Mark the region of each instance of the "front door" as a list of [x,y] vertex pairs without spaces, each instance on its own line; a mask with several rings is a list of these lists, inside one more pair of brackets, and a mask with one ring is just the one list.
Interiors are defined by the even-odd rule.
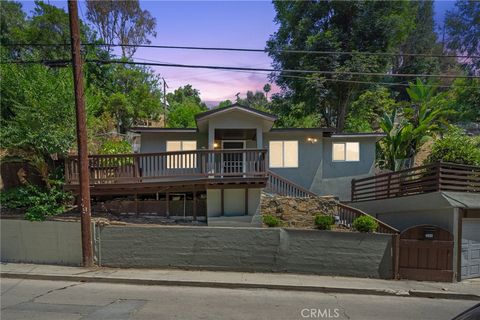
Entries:
[[[229,176],[236,176],[235,173],[244,173],[244,153],[237,151],[230,153],[225,152],[222,156],[222,167],[223,173],[225,173]],[[237,141],[222,141],[222,149],[245,149],[245,141],[235,140]]]

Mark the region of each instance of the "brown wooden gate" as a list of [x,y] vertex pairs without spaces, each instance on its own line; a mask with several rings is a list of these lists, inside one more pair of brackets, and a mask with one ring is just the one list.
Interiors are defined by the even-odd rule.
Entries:
[[399,252],[399,275],[401,279],[453,282],[453,247],[454,243],[452,234],[448,231],[436,226],[424,225],[420,225],[408,229],[401,233],[400,237]]

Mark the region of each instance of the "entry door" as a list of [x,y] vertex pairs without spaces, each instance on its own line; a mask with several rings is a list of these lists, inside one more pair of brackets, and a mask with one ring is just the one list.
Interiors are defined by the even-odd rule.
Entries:
[[[229,173],[227,174],[238,173],[244,173],[244,153],[237,152],[235,153],[229,153],[225,152],[222,157],[222,161],[223,173]],[[223,149],[245,149],[245,141],[223,141],[222,144]]]
[[462,238],[462,247],[461,270],[461,278],[464,279],[480,277],[480,219],[463,219]]

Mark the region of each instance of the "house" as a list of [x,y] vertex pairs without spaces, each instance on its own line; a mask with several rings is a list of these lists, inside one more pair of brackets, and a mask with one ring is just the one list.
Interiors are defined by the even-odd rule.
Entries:
[[[128,194],[132,195],[155,194],[157,199],[166,199],[165,207],[157,210],[170,211],[173,197],[184,201],[183,209],[196,215],[205,212],[208,217],[240,215],[253,215],[258,209],[262,188],[285,195],[298,196],[312,194],[337,196],[341,200],[350,199],[351,179],[372,176],[375,165],[375,144],[383,135],[378,133],[364,133],[354,134],[336,133],[333,128],[273,128],[277,119],[275,115],[237,104],[228,107],[210,110],[195,116],[197,128],[156,128],[152,127],[134,128],[134,132],[140,135],[140,153],[125,155],[90,155],[91,195],[98,196]],[[66,188],[72,190],[78,189],[78,172],[77,159],[73,156],[66,161]]]

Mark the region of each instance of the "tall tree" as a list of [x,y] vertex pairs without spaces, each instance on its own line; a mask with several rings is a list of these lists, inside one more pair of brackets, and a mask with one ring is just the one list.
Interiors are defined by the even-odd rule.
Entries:
[[[460,54],[466,54],[470,56],[480,56],[480,2],[476,0],[462,0],[455,3],[455,10],[446,12],[445,24],[448,37],[447,42],[449,48]],[[480,58],[472,58],[474,57],[464,60],[464,64],[468,66],[473,73],[480,75]]]
[[132,57],[137,49],[136,45],[143,44],[150,44],[149,36],[156,37],[156,19],[146,10],[142,10],[138,0],[105,0],[101,1],[95,0],[87,0],[87,18],[96,28],[100,36],[108,45],[112,45],[116,41],[123,45],[128,45],[122,47],[122,53],[123,57]]
[[[393,73],[414,74],[434,74],[442,72],[441,68],[447,67],[441,62],[445,62],[444,58],[423,56],[415,56],[409,55],[414,53],[425,54],[429,54],[442,55],[442,48],[441,44],[437,42],[437,36],[435,29],[433,1],[423,0],[412,2],[412,10],[415,14],[414,21],[414,26],[403,43],[399,46],[398,50],[399,56],[394,60]],[[408,97],[404,86],[400,86],[396,89],[400,94],[400,99],[406,100]],[[404,83],[411,80],[411,78],[399,77],[394,82]]]
[[265,92],[265,96],[268,101],[268,94],[271,90],[271,85],[268,83],[264,85],[263,90]]
[[190,84],[177,89],[172,93],[167,94],[168,109],[167,122],[167,127],[188,128],[195,127],[195,121],[194,116],[199,113],[208,110],[206,104],[201,101],[200,92],[192,87]]
[[371,1],[348,2],[342,1],[310,1],[288,2],[274,2],[276,13],[275,21],[280,25],[278,31],[273,34],[267,44],[267,49],[276,69],[298,69],[319,70],[318,74],[310,75],[311,81],[279,75],[271,75],[281,88],[291,92],[295,104],[305,102],[305,114],[317,113],[321,115],[323,125],[331,126],[335,125],[339,131],[343,130],[349,105],[358,95],[362,87],[357,83],[349,83],[335,82],[335,80],[357,80],[366,81],[379,78],[341,74],[327,75],[321,72],[386,72],[390,64],[389,59],[381,56],[340,54],[332,55],[316,55],[305,53],[286,53],[282,51],[286,49],[297,50],[348,51],[390,52],[402,42],[414,25],[414,16],[411,3],[406,1],[391,1],[387,2]]
[[261,91],[257,91],[255,92],[251,91],[247,91],[246,97],[241,99],[238,95],[236,101],[236,102],[242,105],[266,111],[268,110],[268,104],[269,104],[265,94]]

